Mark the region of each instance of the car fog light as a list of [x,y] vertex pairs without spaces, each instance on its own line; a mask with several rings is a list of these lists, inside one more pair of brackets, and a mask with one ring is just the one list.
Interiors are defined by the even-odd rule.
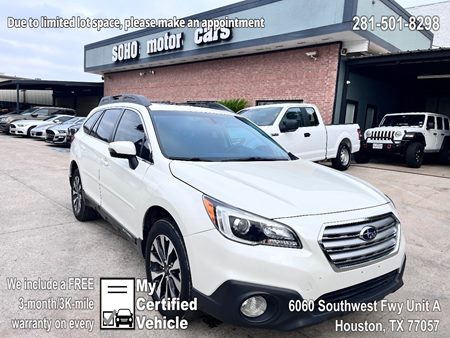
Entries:
[[264,297],[260,296],[254,296],[245,300],[241,305],[241,313],[247,317],[253,318],[258,317],[265,313],[265,312],[267,308],[267,302]]

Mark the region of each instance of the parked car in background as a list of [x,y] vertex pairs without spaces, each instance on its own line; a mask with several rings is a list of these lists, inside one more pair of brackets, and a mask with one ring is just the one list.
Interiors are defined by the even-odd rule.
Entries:
[[355,124],[337,125],[324,125],[319,109],[314,105],[301,103],[291,104],[277,104],[252,107],[241,110],[238,114],[247,118],[257,125],[268,134],[274,138],[279,144],[296,156],[312,161],[331,160],[334,168],[342,171],[348,169],[351,159],[351,154],[359,151],[360,147],[361,132],[359,125]]
[[52,125],[56,123],[61,123],[69,119],[73,118],[73,116],[67,115],[57,115],[55,116],[50,116],[43,120],[28,119],[20,120],[13,121],[10,125],[10,129],[9,133],[15,135],[27,136],[31,136],[31,132],[35,127],[40,126],[48,126]]
[[2,132],[9,133],[9,128],[11,123],[15,121],[24,119],[37,120],[43,120],[48,117],[56,115],[76,115],[76,111],[73,109],[58,107],[33,107],[21,113],[11,114],[7,114],[0,117],[0,131]]
[[84,120],[83,120],[76,123],[69,127],[68,132],[68,139],[69,143],[72,143],[73,139],[74,139],[75,135],[80,129],[82,126],[84,122]]
[[[41,121],[31,120],[24,120],[27,122],[33,122],[35,123],[40,122],[39,124],[30,131],[30,136],[33,137],[43,139],[45,140],[46,136],[46,129],[51,126],[62,123],[66,121],[74,118],[73,116],[69,115],[59,115],[57,116],[53,116]],[[17,121],[13,123],[18,126],[19,122]]]
[[75,117],[60,124],[50,127],[46,129],[46,137],[45,141],[49,143],[63,145],[70,145],[70,140],[68,132],[69,128],[73,125],[79,122],[83,122],[85,119],[85,117]]
[[359,163],[367,163],[371,157],[381,154],[395,154],[403,156],[407,165],[414,168],[419,168],[422,164],[425,153],[434,153],[439,154],[441,162],[446,164],[450,163],[450,120],[448,116],[432,113],[418,112],[416,113],[405,113],[389,114],[385,115],[378,127],[366,130],[364,136],[360,153],[354,159]]

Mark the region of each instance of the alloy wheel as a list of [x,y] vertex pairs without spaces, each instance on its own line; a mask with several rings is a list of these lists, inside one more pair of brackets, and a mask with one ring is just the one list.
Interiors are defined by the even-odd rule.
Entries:
[[75,176],[73,180],[72,189],[72,201],[74,210],[76,214],[79,214],[81,210],[82,202],[82,190],[81,181],[79,176]]
[[350,159],[350,157],[348,149],[345,147],[344,146],[341,150],[340,155],[340,160],[342,164],[342,165],[346,166],[348,163]]
[[150,270],[152,282],[156,284],[156,293],[160,300],[168,300],[180,297],[182,281],[181,272],[178,254],[171,240],[166,235],[158,235],[154,240],[151,247],[150,256]]

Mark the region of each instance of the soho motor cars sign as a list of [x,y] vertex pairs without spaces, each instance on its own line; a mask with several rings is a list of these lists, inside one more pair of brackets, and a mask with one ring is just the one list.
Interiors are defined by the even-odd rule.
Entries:
[[[162,36],[148,40],[146,44],[146,52],[148,55],[175,50],[183,49],[184,39],[184,33],[171,34],[169,31]],[[207,28],[199,28],[195,30],[194,37],[194,43],[197,45],[203,45],[217,42],[230,40],[232,36],[232,32],[230,28],[209,29]],[[138,59],[140,55],[140,46],[137,40],[113,46],[112,51],[112,62],[119,62]]]

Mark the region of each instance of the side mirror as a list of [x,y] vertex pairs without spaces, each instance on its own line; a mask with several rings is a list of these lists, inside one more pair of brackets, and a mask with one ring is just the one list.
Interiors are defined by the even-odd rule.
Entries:
[[428,121],[427,124],[426,128],[427,130],[432,129],[436,128],[435,127],[434,121]]
[[31,116],[34,117],[38,117],[38,114],[36,113],[32,113]]
[[116,158],[127,159],[129,163],[130,169],[136,169],[139,163],[136,156],[136,150],[135,146],[132,142],[128,141],[118,141],[110,143],[110,144],[108,149],[111,157]]
[[283,133],[296,131],[299,127],[299,124],[297,120],[291,120],[287,119],[289,120],[283,121],[280,125],[280,132],[282,132]]

